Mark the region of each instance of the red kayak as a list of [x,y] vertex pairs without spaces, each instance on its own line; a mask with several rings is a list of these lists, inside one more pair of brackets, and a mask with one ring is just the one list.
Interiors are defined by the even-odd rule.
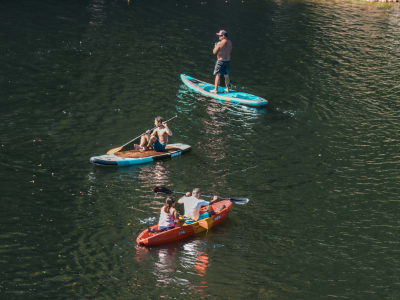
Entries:
[[155,225],[145,230],[140,233],[136,240],[138,245],[149,246],[155,246],[177,241],[191,236],[200,232],[205,231],[217,225],[227,217],[231,209],[233,204],[230,200],[222,200],[211,205],[211,210],[217,213],[209,217],[190,224],[186,224],[186,223],[181,226],[177,226],[172,229],[167,230],[163,231],[158,231],[158,225]]

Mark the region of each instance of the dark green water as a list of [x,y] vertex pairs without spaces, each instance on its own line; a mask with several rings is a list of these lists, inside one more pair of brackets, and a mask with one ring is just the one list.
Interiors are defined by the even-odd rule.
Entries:
[[[3,0],[0,4],[0,189],[0,299],[76,299],[195,298],[238,299],[246,297],[269,299],[400,299],[400,167],[400,5],[372,5],[357,1],[278,0],[264,1],[130,1],[109,0],[63,1]],[[153,194],[152,187],[162,184],[181,192],[198,186],[208,193],[251,198],[247,206],[235,206],[226,222],[209,232],[183,242],[153,249],[135,247],[136,236],[145,227],[156,222],[158,210],[165,198]],[[177,118],[170,125],[175,135],[169,141],[192,144],[194,151],[181,157],[144,166],[118,169],[95,167],[88,162],[90,157],[122,144],[153,126],[153,119],[157,114],[168,118],[176,114]],[[227,28],[234,45],[231,68],[233,84],[239,89],[267,98],[272,105],[262,110],[221,104],[187,91],[179,80],[180,72],[211,82],[214,58],[211,52],[216,30]]]

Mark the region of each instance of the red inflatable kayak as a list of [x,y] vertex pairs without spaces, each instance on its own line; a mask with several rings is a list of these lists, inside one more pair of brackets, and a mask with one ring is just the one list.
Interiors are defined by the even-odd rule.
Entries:
[[[205,231],[217,225],[227,217],[233,205],[231,201],[227,200],[222,200],[211,205],[211,209],[216,213],[210,217],[206,218],[190,224],[184,224],[169,230],[158,232],[158,225],[150,226],[151,232],[147,229],[146,229],[140,233],[136,240],[138,245],[149,246],[155,246],[177,241],[191,236],[200,232]],[[222,210],[220,209],[225,206]]]

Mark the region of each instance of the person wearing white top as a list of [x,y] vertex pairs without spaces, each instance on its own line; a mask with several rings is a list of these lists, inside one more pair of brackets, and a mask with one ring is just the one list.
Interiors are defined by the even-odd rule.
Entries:
[[165,204],[160,210],[160,215],[158,225],[158,230],[163,230],[170,229],[174,227],[175,227],[175,220],[179,220],[179,214],[175,208],[175,199],[171,197],[168,197],[165,202]]
[[[200,199],[201,192],[199,188],[195,188],[192,192],[193,193],[187,192],[186,195],[179,199],[178,202],[180,204],[184,204],[184,216],[191,219],[195,221],[199,220],[200,214],[200,210],[202,206],[207,206],[220,200],[219,196],[214,196],[212,201],[207,201]],[[203,217],[208,217],[211,213],[209,209],[208,214],[208,215]]]

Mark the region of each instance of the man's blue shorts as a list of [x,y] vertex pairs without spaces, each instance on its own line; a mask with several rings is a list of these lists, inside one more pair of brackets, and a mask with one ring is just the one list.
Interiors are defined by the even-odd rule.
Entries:
[[153,146],[152,144],[153,150],[155,150],[157,152],[165,152],[166,146],[167,145],[163,144],[157,140],[153,143]]
[[218,75],[216,74],[223,75],[229,75],[230,71],[230,61],[226,61],[218,60],[217,59],[214,70],[214,75]]

